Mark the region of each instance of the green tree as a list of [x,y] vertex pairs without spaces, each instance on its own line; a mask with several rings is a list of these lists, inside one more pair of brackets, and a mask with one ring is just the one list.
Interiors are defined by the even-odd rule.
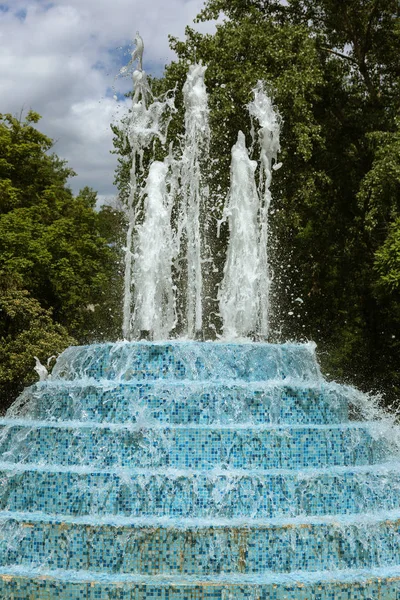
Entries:
[[4,307],[0,315],[0,337],[3,344],[3,363],[10,365],[0,373],[0,385],[13,391],[30,379],[28,364],[32,365],[32,355],[28,358],[30,351],[38,347],[40,330],[43,330],[43,352],[37,351],[38,357],[43,357],[44,347],[52,354],[69,345],[73,338],[80,343],[117,337],[120,326],[120,285],[118,229],[122,219],[117,212],[105,207],[99,212],[95,210],[97,194],[85,187],[75,198],[67,184],[68,177],[74,174],[58,156],[49,153],[53,142],[36,129],[39,115],[30,111],[24,122],[10,115],[0,115],[0,258],[1,290]]
[[379,347],[381,351],[377,358],[380,372],[384,374],[388,382],[389,399],[397,408],[400,391],[399,359],[400,355],[400,217],[390,225],[388,236],[375,255],[375,269],[377,276],[374,287],[375,296],[380,307],[381,315],[381,332],[382,342]]
[[376,253],[375,267],[379,276],[376,284],[377,290],[386,295],[391,296],[394,292],[397,297],[397,301],[400,307],[400,298],[399,294],[400,290],[400,217],[390,226],[389,233],[383,245]]
[[20,287],[13,282],[7,281],[3,273],[0,277],[0,400],[0,410],[4,408],[14,400],[23,387],[32,383],[36,380],[37,376],[33,369],[35,363],[34,356],[37,356],[45,365],[48,358],[59,353],[69,345],[76,344],[76,340],[68,334],[67,329],[61,325],[54,322],[50,311],[42,308],[37,300],[31,296],[28,291]]
[[366,249],[371,254],[374,261],[374,269],[370,282],[373,296],[379,308],[380,318],[377,336],[379,340],[375,361],[380,372],[385,374],[392,389],[393,402],[400,392],[400,373],[398,368],[400,356],[400,137],[399,120],[397,120],[397,129],[393,132],[376,132],[370,136],[374,151],[373,166],[362,181],[358,198],[363,207],[363,214],[365,215]]

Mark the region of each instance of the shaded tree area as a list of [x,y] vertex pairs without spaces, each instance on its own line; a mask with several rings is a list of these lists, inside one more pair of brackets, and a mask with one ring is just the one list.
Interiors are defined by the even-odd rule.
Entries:
[[[169,138],[178,147],[183,125],[182,89],[189,63],[200,60],[207,65],[206,82],[210,96],[212,140],[212,171],[210,212],[215,222],[219,219],[228,186],[230,151],[240,129],[245,133],[248,147],[252,144],[251,125],[246,108],[258,79],[264,80],[283,119],[281,140],[283,168],[274,174],[272,218],[274,282],[274,340],[316,340],[324,370],[332,377],[354,383],[366,390],[375,389],[384,391],[387,404],[400,396],[400,149],[399,145],[400,91],[400,23],[398,2],[394,0],[289,0],[285,3],[272,0],[208,0],[199,18],[203,21],[223,16],[213,35],[203,35],[188,27],[184,42],[171,37],[171,45],[178,57],[154,85],[157,94],[176,87],[177,110],[170,125]],[[220,238],[213,241],[218,271],[215,286],[222,277],[227,231],[225,227]],[[116,179],[122,189],[126,183],[127,171],[122,160]],[[215,327],[219,327],[218,318],[213,316]],[[253,157],[258,156],[255,144]]]
[[50,355],[56,355],[69,345],[117,338],[120,331],[121,276],[120,271],[120,233],[123,229],[121,215],[109,207],[95,211],[97,196],[93,190],[85,187],[75,198],[67,185],[67,178],[74,174],[55,154],[49,154],[54,143],[35,127],[41,117],[31,110],[23,121],[9,114],[0,116],[0,408],[5,408],[23,387],[38,378],[33,370],[35,354],[45,364]]

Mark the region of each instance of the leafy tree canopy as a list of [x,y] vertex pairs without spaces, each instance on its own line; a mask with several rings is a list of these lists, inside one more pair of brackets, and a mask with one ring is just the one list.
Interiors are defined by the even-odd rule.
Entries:
[[118,293],[120,287],[118,229],[121,225],[121,216],[108,207],[96,212],[97,195],[92,189],[84,188],[75,198],[67,184],[68,178],[75,173],[55,155],[49,153],[53,142],[35,127],[41,117],[31,110],[23,121],[10,115],[0,115],[0,340],[2,347],[3,367],[0,373],[0,384],[8,402],[16,389],[31,379],[35,353],[41,359],[58,352],[74,340],[81,343],[96,339],[113,339],[119,334],[120,300]]

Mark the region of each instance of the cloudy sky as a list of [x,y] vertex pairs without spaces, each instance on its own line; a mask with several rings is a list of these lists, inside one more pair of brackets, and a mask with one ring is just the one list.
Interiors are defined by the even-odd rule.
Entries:
[[[191,23],[204,4],[204,0],[53,0],[9,0],[0,4],[0,113],[10,112],[15,115],[32,108],[43,116],[38,128],[55,140],[54,150],[60,157],[65,158],[78,175],[69,182],[75,193],[86,184],[93,187],[103,199],[111,198],[117,193],[112,184],[116,160],[110,153],[112,142],[110,123],[120,118],[128,108],[121,96],[130,86],[130,80],[115,77],[121,67],[129,61],[135,32],[139,31],[145,42],[144,69],[150,74],[161,75],[164,66],[175,57],[168,46],[168,33],[183,38],[185,26]],[[195,26],[202,31],[212,31],[214,27],[212,23]]]

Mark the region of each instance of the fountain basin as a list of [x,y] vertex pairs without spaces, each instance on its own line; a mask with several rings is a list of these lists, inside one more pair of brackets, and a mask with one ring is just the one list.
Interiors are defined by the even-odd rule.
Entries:
[[354,389],[325,381],[321,375],[312,345],[229,344],[192,342],[124,343],[69,348],[59,357],[51,379],[27,388],[0,423],[0,593],[2,598],[52,600],[128,598],[138,600],[316,599],[321,600],[399,599],[400,593],[400,466],[395,429],[377,421],[365,421],[354,406]]

